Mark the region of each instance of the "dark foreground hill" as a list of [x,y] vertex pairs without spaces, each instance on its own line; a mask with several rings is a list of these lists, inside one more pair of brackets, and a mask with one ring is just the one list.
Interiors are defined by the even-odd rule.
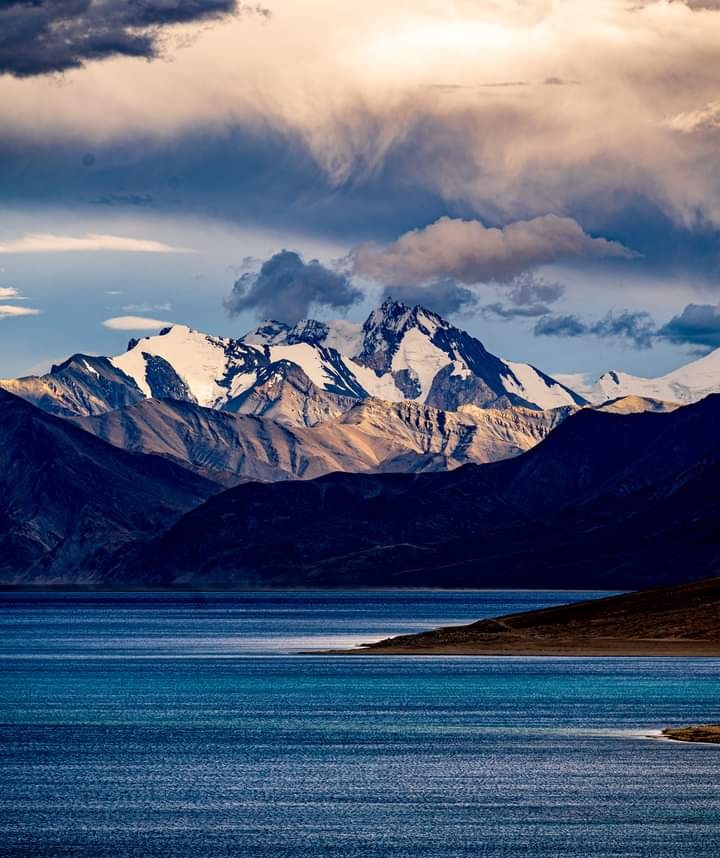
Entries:
[[183,513],[205,500],[220,487],[164,459],[121,451],[62,419],[50,415],[15,396],[0,390],[0,581],[7,583],[105,581],[110,557],[118,554],[127,544],[167,528]]
[[697,655],[720,656],[720,577],[669,588],[661,588],[541,610],[482,620],[472,624],[445,628],[387,639],[353,651],[369,654],[466,654],[555,655]]
[[537,447],[517,459],[481,466],[467,466],[453,472],[412,475],[330,475],[313,481],[243,485],[220,494],[187,515],[132,560],[154,586],[201,585],[240,587],[267,586],[527,586],[632,588],[708,577],[720,569],[720,434],[720,396],[715,396],[671,413],[615,414],[585,410],[571,417]]

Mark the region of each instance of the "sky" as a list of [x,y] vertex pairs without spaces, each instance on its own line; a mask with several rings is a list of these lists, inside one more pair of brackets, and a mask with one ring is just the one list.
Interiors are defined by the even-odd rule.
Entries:
[[0,5],[0,377],[39,373],[73,353],[112,354],[123,351],[128,339],[176,322],[216,334],[240,336],[264,318],[348,318],[359,322],[385,296],[435,309],[506,358],[531,362],[548,372],[599,374],[611,368],[647,376],[664,373],[720,345],[720,3],[713,0],[373,0],[266,0],[260,4],[221,0],[1,0]]

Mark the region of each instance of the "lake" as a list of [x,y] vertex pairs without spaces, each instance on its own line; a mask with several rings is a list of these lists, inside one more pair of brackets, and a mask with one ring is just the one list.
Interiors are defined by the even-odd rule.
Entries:
[[716,858],[720,853],[720,748],[647,739],[648,732],[668,725],[720,719],[720,659],[690,659],[449,657],[296,655],[297,651],[351,645],[389,635],[586,598],[583,592],[424,592],[209,593],[205,594],[0,594],[0,856],[131,858],[298,858],[324,856],[395,858],[615,856],[646,858]]

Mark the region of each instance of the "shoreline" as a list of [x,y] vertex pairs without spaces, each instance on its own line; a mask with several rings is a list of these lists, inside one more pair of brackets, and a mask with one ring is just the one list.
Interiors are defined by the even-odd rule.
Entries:
[[634,640],[608,639],[604,641],[596,639],[584,641],[575,639],[544,641],[490,642],[475,642],[463,644],[407,645],[398,638],[396,643],[383,641],[376,643],[364,644],[356,648],[325,650],[301,654],[338,655],[407,656],[493,656],[538,657],[692,657],[720,658],[720,644],[716,642],[670,639],[660,640],[646,639]]
[[720,724],[701,724],[688,726],[664,728],[661,732],[661,737],[667,741],[711,745],[720,745]]
[[450,626],[388,638],[353,649],[333,652],[345,655],[438,655],[596,657],[720,657],[720,632],[717,627],[717,618],[720,607],[720,577],[686,584],[622,594],[480,620],[466,625]]

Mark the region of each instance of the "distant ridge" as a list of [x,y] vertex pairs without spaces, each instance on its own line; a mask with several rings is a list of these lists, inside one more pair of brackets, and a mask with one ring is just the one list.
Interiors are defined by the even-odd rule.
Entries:
[[653,378],[645,378],[614,370],[605,373],[596,381],[589,384],[580,375],[558,375],[557,379],[573,387],[589,401],[594,404],[623,397],[633,396],[685,405],[697,402],[709,395],[720,392],[720,347],[706,355],[664,375]]

